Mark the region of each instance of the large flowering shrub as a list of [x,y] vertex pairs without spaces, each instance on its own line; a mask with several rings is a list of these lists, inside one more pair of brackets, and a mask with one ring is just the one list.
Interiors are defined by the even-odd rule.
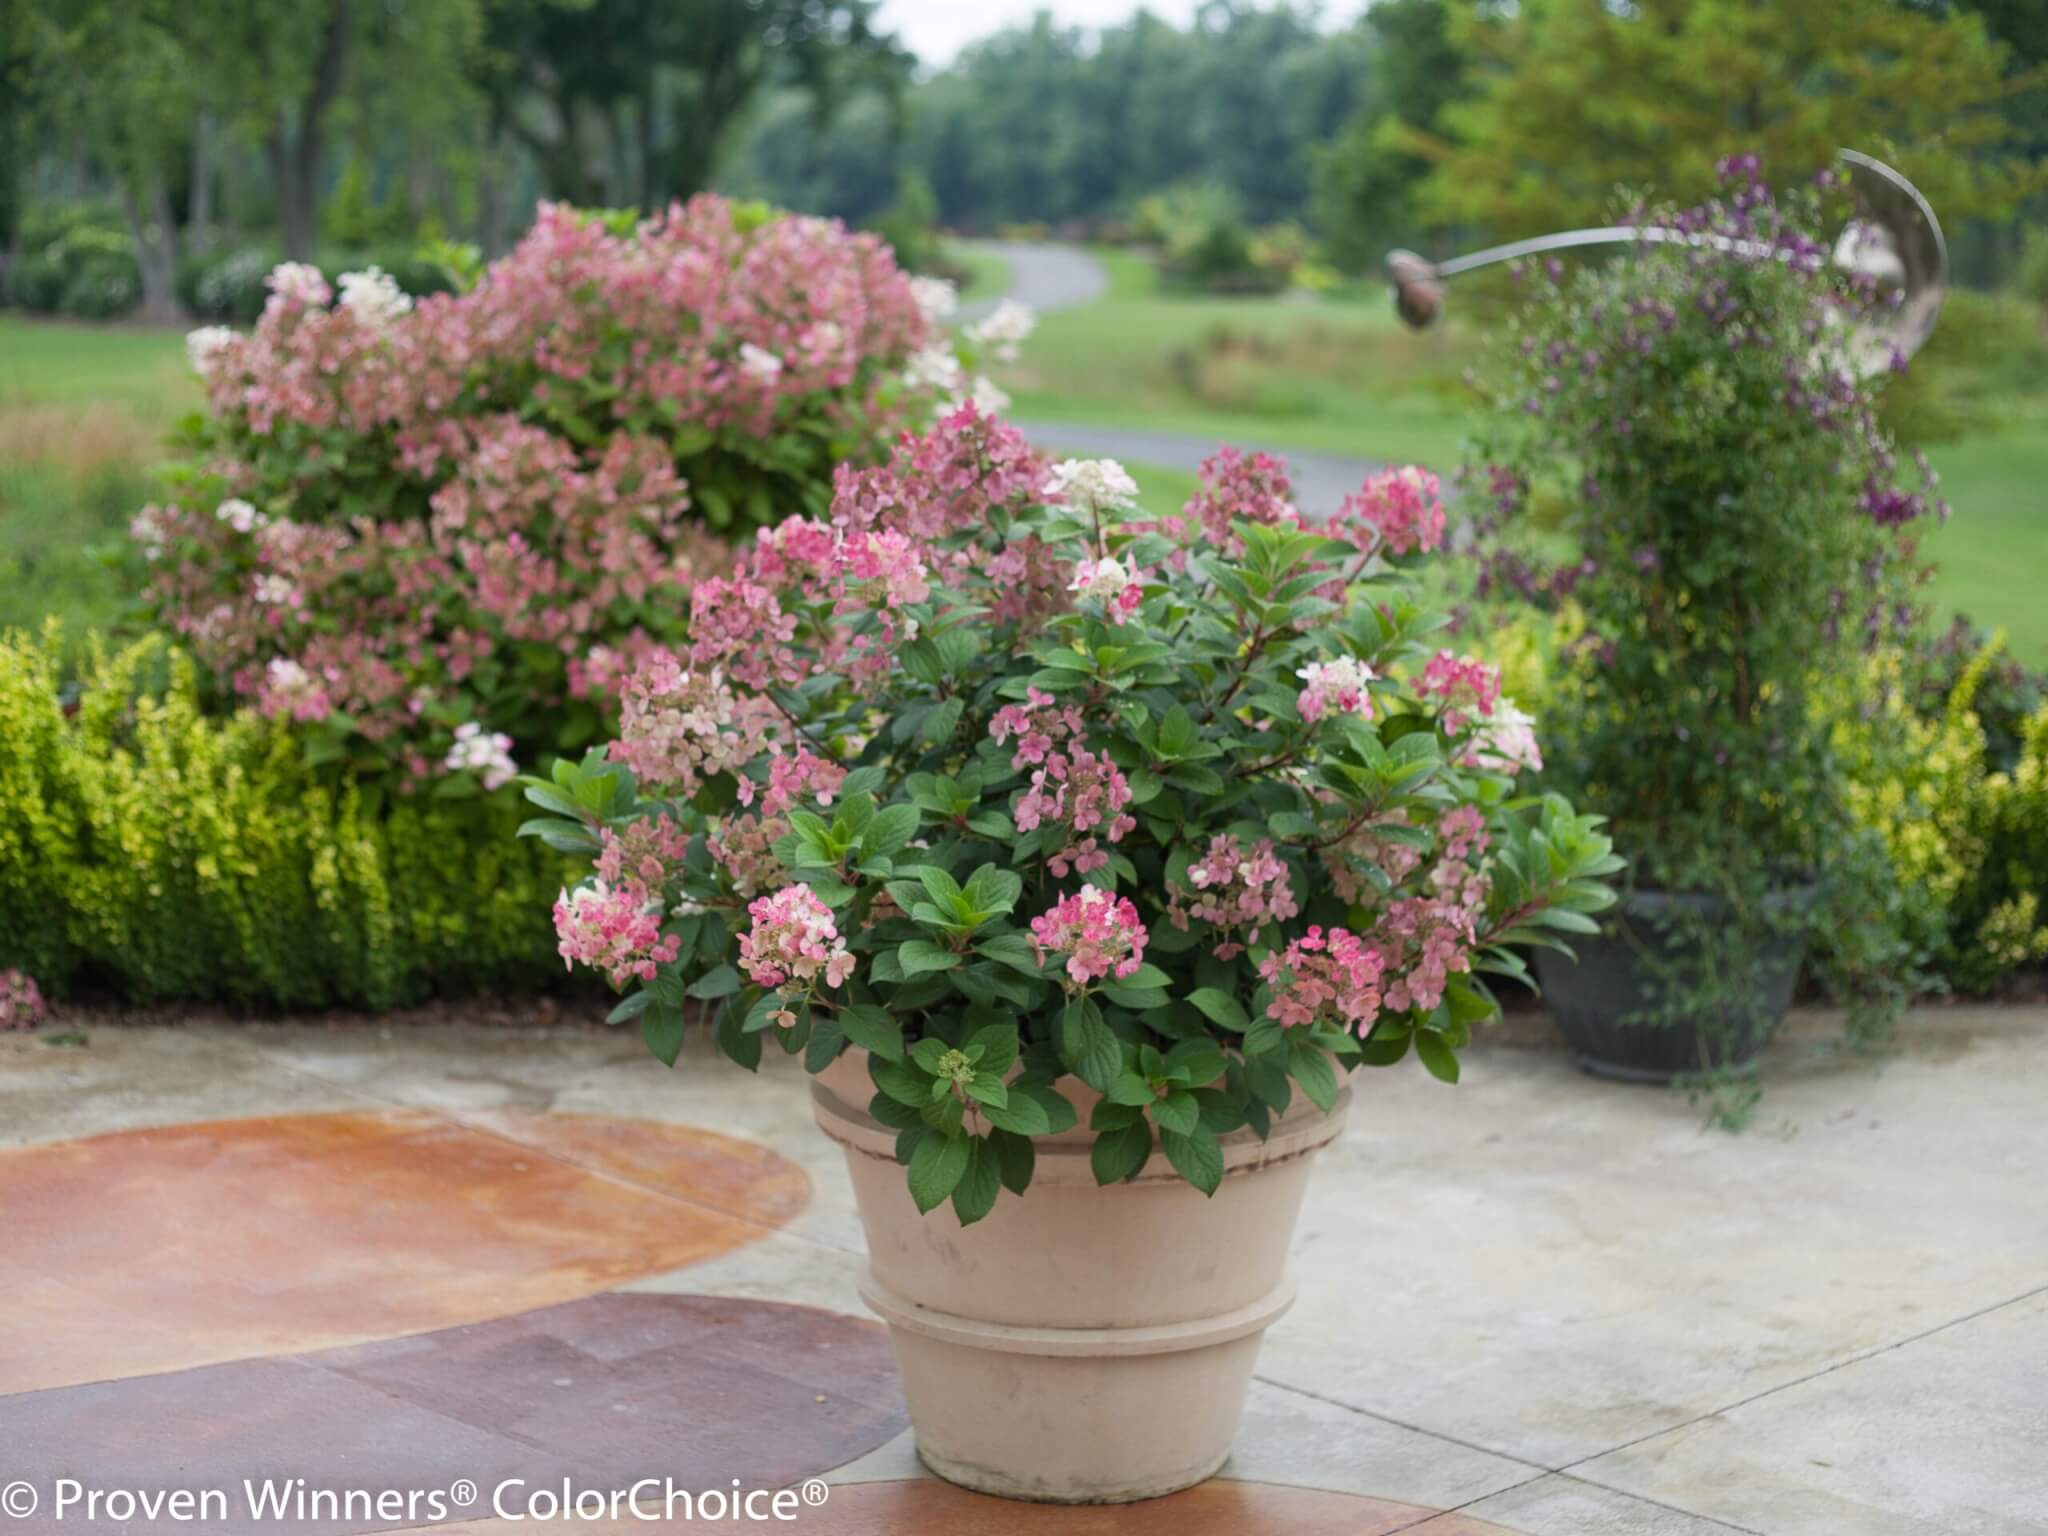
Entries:
[[594,876],[556,905],[562,954],[628,991],[613,1018],[636,1018],[657,1055],[675,1060],[691,998],[714,1004],[721,1049],[751,1065],[769,1037],[818,1071],[850,1044],[868,1050],[876,1117],[904,1131],[898,1149],[921,1207],[951,1199],[964,1222],[1031,1180],[1033,1137],[1069,1128],[1076,1112],[1054,1084],[1070,1073],[1096,1091],[1094,1170],[1104,1183],[1135,1175],[1157,1139],[1177,1170],[1206,1191],[1221,1178],[1220,1134],[1267,1125],[1298,1089],[1328,1108],[1344,1068],[1416,1054],[1447,1080],[1473,1024],[1495,1011],[1480,972],[1524,973],[1508,946],[1590,929],[1616,862],[1595,825],[1559,800],[1518,797],[1492,670],[1438,647],[1442,620],[1416,602],[1410,544],[1438,522],[1405,471],[1374,484],[1328,529],[1304,527],[1276,460],[1219,453],[1183,515],[1154,524],[1136,513],[1130,478],[1109,462],[1045,465],[1014,431],[966,406],[876,469],[842,469],[828,519],[797,518],[763,532],[733,574],[696,587],[689,646],[650,657],[627,678],[622,736],[527,791],[548,812],[527,830],[595,860]]
[[[1870,282],[1838,268],[1814,236],[1820,191],[1776,197],[1747,156],[1725,164],[1722,196],[1697,210],[1638,210],[1644,228],[1682,237],[1646,242],[1607,265],[1539,271],[1491,377],[1497,429],[1488,445],[1493,506],[1477,519],[1486,543],[1484,589],[1565,613],[1574,637],[1543,719],[1547,784],[1612,817],[1615,840],[1644,884],[1721,896],[1731,917],[1698,938],[1699,975],[1670,985],[1666,1014],[1704,1017],[1703,988],[1746,1007],[1764,930],[1808,921],[1830,943],[1864,946],[1854,965],[1874,976],[1894,961],[1882,860],[1854,819],[1818,687],[1861,671],[1861,656],[1911,625],[1912,531],[1941,513],[1924,461],[1908,468],[1876,420],[1865,321],[1883,301]],[[1785,902],[1774,892],[1818,887],[1817,903]]]
[[968,372],[977,352],[1004,354],[1030,325],[1015,312],[955,343],[927,317],[947,296],[905,277],[881,243],[830,224],[704,196],[639,224],[546,206],[526,239],[461,292],[413,301],[377,270],[344,275],[338,296],[315,268],[282,266],[254,332],[195,331],[191,357],[205,378],[210,412],[193,427],[193,461],[172,502],[146,508],[134,523],[162,615],[236,695],[307,726],[326,754],[466,784],[505,776],[514,746],[564,750],[595,739],[612,719],[609,689],[632,660],[679,638],[690,585],[729,558],[723,541],[794,509],[825,512],[836,462],[872,463],[904,426],[929,422],[936,402],[989,391]]

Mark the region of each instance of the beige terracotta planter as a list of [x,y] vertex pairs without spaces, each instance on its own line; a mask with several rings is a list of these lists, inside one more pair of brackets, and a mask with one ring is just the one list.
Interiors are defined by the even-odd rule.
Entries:
[[1096,1094],[1069,1078],[1061,1085],[1081,1114],[1075,1130],[1038,1140],[1035,1179],[1024,1198],[1004,1194],[985,1220],[963,1229],[948,1205],[921,1216],[893,1154],[896,1134],[864,1112],[873,1092],[863,1052],[849,1051],[812,1082],[818,1125],[844,1148],[870,1251],[862,1296],[890,1327],[921,1458],[936,1474],[966,1487],[1010,1498],[1075,1503],[1125,1502],[1167,1494],[1212,1476],[1229,1455],[1263,1331],[1290,1306],[1295,1291],[1285,1263],[1314,1154],[1340,1134],[1350,1091],[1327,1116],[1300,1098],[1263,1143],[1247,1130],[1224,1138],[1226,1176],[1212,1199],[1184,1183],[1157,1150],[1136,1181],[1102,1188],[1092,1178],[1088,1120]]

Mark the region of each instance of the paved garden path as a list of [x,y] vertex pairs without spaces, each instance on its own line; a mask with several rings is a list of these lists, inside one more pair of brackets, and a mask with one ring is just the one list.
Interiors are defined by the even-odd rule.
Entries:
[[[562,1527],[512,1521],[551,1488],[616,1489],[664,1475],[684,1488],[810,1488],[798,1536],[2039,1536],[2048,1523],[2048,1202],[2039,1086],[2048,1079],[2048,1009],[1960,1008],[1916,1012],[1883,1063],[1830,1054],[1816,1019],[1773,1048],[1760,1120],[1739,1137],[1708,1131],[1682,1096],[1584,1079],[1528,1018],[1471,1052],[1455,1089],[1410,1066],[1363,1077],[1349,1128],[1315,1169],[1294,1250],[1301,1299],[1268,1335],[1236,1455],[1216,1484],[1124,1511],[1000,1504],[931,1481],[914,1458],[886,1340],[857,1298],[863,1239],[840,1152],[814,1129],[803,1075],[779,1053],[749,1076],[694,1039],[673,1073],[652,1061],[632,1030],[355,1020],[128,1027],[74,1012],[37,1033],[0,1036],[0,1469],[6,1533],[516,1533]],[[263,1520],[245,1514],[241,1479],[425,1495],[480,1484],[477,1497],[403,1512]],[[198,1525],[52,1511],[62,1477],[105,1489],[228,1488],[230,1510]],[[586,1532],[735,1531],[729,1524],[615,1520]]]
[[[1219,444],[1200,435],[1079,423],[1020,420],[1017,425],[1049,451],[1080,457],[1105,457],[1193,473]],[[1012,277],[1007,295],[1047,312],[1091,303],[1108,291],[1108,276],[1092,255],[1079,246],[1047,243],[985,242],[979,247],[1006,262]],[[1312,514],[1327,515],[1379,465],[1371,460],[1272,449],[1286,457],[1300,507]],[[997,300],[962,307],[968,319],[989,310]],[[1247,449],[1264,446],[1252,441],[1237,444]]]

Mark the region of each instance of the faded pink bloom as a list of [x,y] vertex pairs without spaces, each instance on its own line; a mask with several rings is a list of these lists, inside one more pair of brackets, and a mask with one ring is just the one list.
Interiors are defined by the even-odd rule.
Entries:
[[787,735],[787,727],[770,700],[736,693],[715,672],[691,673],[670,652],[658,651],[627,680],[623,690],[620,734],[608,751],[613,760],[625,762],[649,788],[689,795],[706,779],[722,772],[738,772],[771,744]]
[[1213,951],[1222,960],[1234,959],[1267,923],[1282,922],[1296,915],[1299,909],[1291,887],[1287,866],[1278,858],[1271,840],[1262,838],[1248,850],[1240,840],[1230,835],[1213,836],[1203,857],[1189,865],[1186,886],[1169,885],[1169,918],[1179,930],[1186,931],[1192,918],[1223,931],[1224,939]]

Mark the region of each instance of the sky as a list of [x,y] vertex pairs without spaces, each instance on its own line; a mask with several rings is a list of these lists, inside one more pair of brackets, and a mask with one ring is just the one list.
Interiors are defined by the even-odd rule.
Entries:
[[[1060,25],[1093,28],[1123,22],[1139,8],[1138,0],[885,0],[879,15],[884,27],[895,32],[926,66],[949,63],[964,44],[1008,27],[1026,23],[1040,10],[1050,11]],[[1187,25],[1199,8],[1200,0],[1145,0],[1145,9],[1177,25]],[[1325,6],[1325,21],[1347,19],[1361,7],[1341,1]]]

